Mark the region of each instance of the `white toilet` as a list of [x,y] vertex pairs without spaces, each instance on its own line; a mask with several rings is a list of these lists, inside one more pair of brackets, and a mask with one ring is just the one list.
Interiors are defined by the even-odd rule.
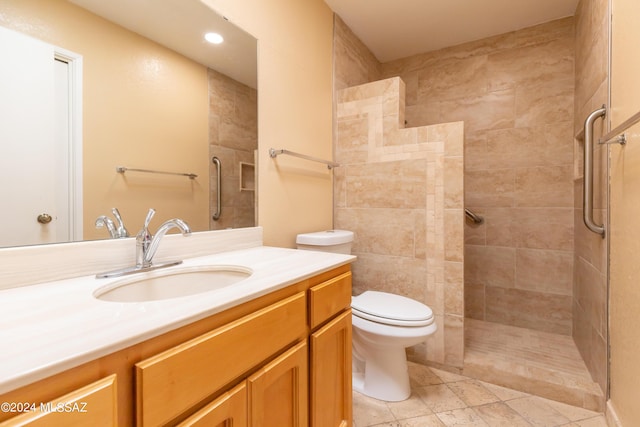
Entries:
[[[425,341],[427,337],[435,332],[437,328],[432,311],[429,307],[417,301],[399,295],[374,291],[366,291],[360,295],[352,297],[353,351],[353,389],[374,398],[387,401],[403,401],[411,395],[405,349]],[[350,253],[354,233],[344,230],[330,230],[328,231],[297,235],[298,249],[316,250],[328,252]]]

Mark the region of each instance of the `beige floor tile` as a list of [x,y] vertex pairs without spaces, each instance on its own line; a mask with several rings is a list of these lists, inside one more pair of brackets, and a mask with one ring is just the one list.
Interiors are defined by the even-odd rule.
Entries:
[[445,383],[449,383],[458,381],[462,381],[470,379],[470,378],[465,376],[434,368],[430,368],[434,374],[435,374]]
[[547,399],[543,399],[547,405],[551,406],[555,410],[567,418],[571,421],[575,421],[584,420],[596,417],[600,415],[599,413],[582,408],[573,406],[559,402]]
[[608,427],[605,417],[601,415],[595,417],[583,420],[573,422],[578,426],[581,427]]
[[433,413],[417,392],[413,392],[411,396],[407,400],[399,402],[387,402],[386,404],[390,411],[397,420],[419,417],[419,416],[432,415]]
[[459,381],[448,384],[448,387],[464,402],[469,406],[478,406],[499,401],[500,399],[494,394],[482,385],[479,381],[473,380],[466,380],[464,381]]
[[557,426],[570,423],[570,420],[555,410],[542,399],[534,396],[507,401],[506,404],[510,407],[527,421],[534,426],[546,427]]
[[382,423],[396,421],[394,416],[387,406],[385,402],[374,399],[356,392],[353,392],[353,417],[357,427],[364,427],[371,426]]
[[438,413],[437,415],[446,427],[492,427],[484,421],[472,408],[465,408],[463,409],[458,409],[450,411]]
[[446,427],[451,426],[528,427],[532,426],[549,427],[607,427],[604,417],[598,413],[531,395],[467,377],[410,362],[409,367],[412,384],[412,396],[403,402],[382,402],[354,392],[354,427]]
[[443,380],[439,376],[434,373],[432,369],[424,365],[412,362],[408,362],[408,369],[411,382],[413,386],[422,386],[429,385],[442,384]]
[[445,383],[440,385],[434,385],[421,387],[417,390],[421,398],[432,411],[436,413],[440,412],[449,411],[456,409],[464,408],[467,406]]
[[499,398],[500,400],[505,401],[509,400],[528,396],[529,394],[515,390],[497,385],[481,381],[480,383],[486,388]]
[[[393,422],[377,424],[369,426],[365,426],[368,427],[399,427],[399,423],[397,421],[393,421]],[[359,425],[357,426],[354,427],[363,427]]]
[[436,415],[427,415],[429,416],[424,416],[402,420],[397,423],[397,427],[445,427],[445,426]]
[[474,407],[474,409],[486,423],[492,427],[530,427],[530,424],[511,408],[502,402],[497,402],[481,406]]

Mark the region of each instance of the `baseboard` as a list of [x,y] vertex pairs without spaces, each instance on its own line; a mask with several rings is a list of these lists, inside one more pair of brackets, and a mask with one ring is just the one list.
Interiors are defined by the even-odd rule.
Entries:
[[620,422],[612,402],[611,400],[607,400],[606,405],[605,416],[608,427],[623,427],[621,423]]

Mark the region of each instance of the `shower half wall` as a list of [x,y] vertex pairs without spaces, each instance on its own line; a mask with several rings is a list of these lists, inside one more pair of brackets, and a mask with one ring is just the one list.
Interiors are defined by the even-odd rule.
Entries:
[[404,129],[404,82],[398,77],[338,90],[336,109],[337,133],[335,144],[335,160],[342,165],[334,170],[334,228],[354,230],[353,253],[359,257],[353,265],[353,285],[355,295],[370,290],[385,291],[406,296],[429,305],[434,313],[438,329],[424,344],[413,347],[409,358],[423,363],[427,362],[461,368],[464,360],[463,241],[463,124],[459,122]]

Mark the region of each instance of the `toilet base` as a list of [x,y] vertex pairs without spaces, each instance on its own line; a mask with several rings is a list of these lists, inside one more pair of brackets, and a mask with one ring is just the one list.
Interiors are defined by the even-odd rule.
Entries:
[[[399,401],[406,400],[411,394],[409,377],[405,349],[404,347],[384,347],[382,348],[370,348],[368,349],[365,361],[355,361],[352,382],[354,390],[370,397],[385,401]],[[364,365],[364,372],[360,371],[356,371],[355,367]],[[354,359],[357,359],[355,352]]]

